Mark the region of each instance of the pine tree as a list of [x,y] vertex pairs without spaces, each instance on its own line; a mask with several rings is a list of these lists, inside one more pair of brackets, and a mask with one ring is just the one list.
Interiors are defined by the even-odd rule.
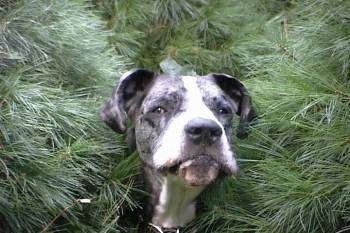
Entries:
[[[124,62],[109,51],[107,41],[108,33],[103,30],[102,22],[87,10],[86,6],[66,0],[19,0],[17,1],[0,1],[0,193],[0,232],[116,232],[120,230],[118,219],[123,210],[134,208],[137,204],[130,196],[131,190],[135,190],[134,177],[138,170],[137,156],[126,157],[124,148],[121,143],[121,139],[107,129],[99,119],[98,114],[100,107],[109,94],[118,76],[124,68]],[[123,170],[124,165],[129,170]]]
[[246,83],[258,108],[260,117],[259,124],[255,126],[248,141],[240,141],[235,138],[240,156],[241,175],[236,179],[227,179],[206,192],[203,196],[204,209],[198,218],[188,227],[186,232],[317,232],[350,232],[349,212],[350,148],[349,135],[350,129],[349,104],[350,98],[349,67],[350,53],[349,26],[350,2],[345,0],[269,1],[168,1],[164,0],[150,1],[106,1],[100,0],[96,7],[103,12],[103,19],[114,34],[108,39],[115,52],[130,60],[133,65],[157,70],[159,62],[168,57],[175,59],[180,64],[192,67],[198,73],[223,72],[235,75]]
[[[207,190],[201,197],[203,208],[196,219],[183,232],[292,232],[350,232],[349,180],[350,122],[349,110],[350,96],[349,70],[350,50],[350,2],[345,0],[267,1],[252,0],[248,1],[168,0],[143,1],[127,0],[92,0],[89,4],[81,0],[6,0],[0,2],[0,212],[0,232],[134,232],[138,229],[141,200],[145,195],[136,179],[140,169],[137,154],[126,151],[121,138],[106,128],[98,118],[99,108],[111,91],[116,79],[125,68],[140,66],[158,71],[160,61],[170,58],[200,74],[219,72],[233,74],[246,84],[258,109],[260,118],[247,141],[234,139],[239,155],[240,177],[228,178]],[[105,22],[100,21],[93,14],[100,16]]]

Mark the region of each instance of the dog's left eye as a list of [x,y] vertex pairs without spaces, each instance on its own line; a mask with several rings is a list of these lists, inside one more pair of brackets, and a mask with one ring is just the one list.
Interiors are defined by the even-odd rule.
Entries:
[[219,110],[218,108],[218,113],[221,115],[229,114],[230,112],[230,110],[226,108],[220,108]]
[[164,108],[160,107],[157,107],[153,109],[152,112],[153,113],[162,114],[166,112]]

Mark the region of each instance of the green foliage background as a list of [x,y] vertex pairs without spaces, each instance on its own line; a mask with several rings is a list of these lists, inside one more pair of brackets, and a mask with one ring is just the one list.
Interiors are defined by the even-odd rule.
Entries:
[[[247,1],[229,0],[157,0],[153,1],[119,0],[45,0],[1,0],[0,6],[0,232],[135,232],[138,227],[137,211],[145,194],[136,179],[139,169],[137,155],[126,151],[121,137],[108,130],[98,118],[98,111],[122,72],[136,66],[159,70],[159,62],[169,57],[201,74],[220,72],[233,74],[244,82],[251,94],[260,116],[259,124],[253,128],[249,140],[234,139],[239,155],[240,175],[237,179],[229,178],[206,191],[201,197],[204,209],[183,232],[315,232],[350,232],[350,83],[349,79],[350,41],[350,2],[345,0],[251,0]],[[80,199],[89,199],[92,203],[82,203]]]

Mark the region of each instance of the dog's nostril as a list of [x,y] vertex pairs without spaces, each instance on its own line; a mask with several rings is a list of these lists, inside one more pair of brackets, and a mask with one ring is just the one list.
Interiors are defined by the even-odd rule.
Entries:
[[222,130],[220,126],[214,121],[209,119],[199,118],[198,118],[191,120],[185,127],[185,132],[186,134],[193,142],[198,143],[204,142],[205,143],[212,143],[216,141],[222,134]]
[[222,135],[222,131],[221,128],[213,128],[211,131],[211,135],[214,136],[218,137]]
[[202,129],[201,127],[197,127],[193,126],[194,127],[188,127],[187,131],[185,131],[189,134],[194,135],[201,135],[202,133]]

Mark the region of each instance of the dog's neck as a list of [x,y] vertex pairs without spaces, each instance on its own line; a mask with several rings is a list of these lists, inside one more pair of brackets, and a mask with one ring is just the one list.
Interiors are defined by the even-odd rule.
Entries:
[[196,210],[195,198],[203,191],[204,187],[195,186],[191,186],[187,184],[179,177],[172,175],[168,175],[160,178],[161,189],[159,196],[156,201],[154,208],[154,212],[152,220],[153,224],[163,227],[168,228],[180,227],[183,226],[189,222],[194,219]]

